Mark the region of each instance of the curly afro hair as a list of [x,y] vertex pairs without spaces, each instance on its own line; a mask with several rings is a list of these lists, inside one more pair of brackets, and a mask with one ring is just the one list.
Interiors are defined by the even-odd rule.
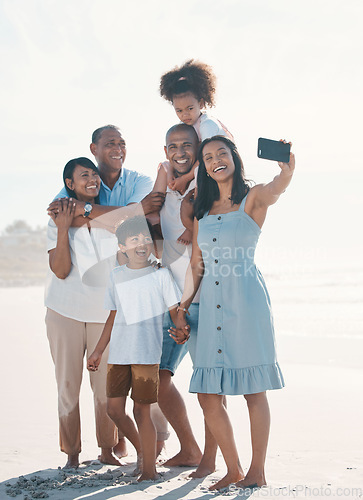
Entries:
[[173,102],[173,96],[188,92],[192,92],[197,100],[203,99],[206,105],[213,107],[215,104],[214,96],[216,88],[216,78],[210,65],[191,59],[179,67],[176,67],[172,70],[162,75],[160,83],[160,95],[168,101]]

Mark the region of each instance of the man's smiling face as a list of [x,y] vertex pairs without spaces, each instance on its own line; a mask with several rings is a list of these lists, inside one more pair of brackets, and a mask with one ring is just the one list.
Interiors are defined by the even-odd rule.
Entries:
[[103,131],[101,136],[96,144],[92,143],[91,146],[91,150],[97,161],[100,170],[115,171],[120,171],[126,156],[126,144],[119,131],[114,129],[107,129]]
[[198,138],[195,131],[191,126],[189,130],[185,127],[177,127],[167,134],[165,150],[166,156],[176,175],[181,176],[189,172],[196,160],[198,144]]

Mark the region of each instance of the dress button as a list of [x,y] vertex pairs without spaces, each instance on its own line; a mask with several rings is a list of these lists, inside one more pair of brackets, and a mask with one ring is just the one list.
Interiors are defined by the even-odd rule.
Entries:
[[216,242],[217,241],[216,238],[212,238],[214,239],[211,241]]
[[218,353],[222,353],[222,350],[220,349],[219,348]]
[[216,309],[220,309],[221,307],[222,306],[218,304],[216,307],[218,308]]
[[219,215],[218,220],[221,220],[221,216],[220,217]]
[[215,259],[215,263],[218,263],[218,259]]
[[220,325],[219,327],[218,325],[217,330],[220,331],[221,329]]
[[219,281],[216,281],[215,284],[218,285],[219,285]]

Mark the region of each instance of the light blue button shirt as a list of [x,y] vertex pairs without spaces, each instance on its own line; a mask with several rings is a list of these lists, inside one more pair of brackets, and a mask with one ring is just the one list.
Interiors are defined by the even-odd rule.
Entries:
[[[101,185],[99,194],[100,204],[108,206],[125,206],[131,203],[139,203],[145,196],[151,192],[153,186],[153,182],[151,178],[137,172],[122,168],[120,177],[114,186],[112,190],[101,181]],[[64,186],[55,198],[69,197],[69,196]]]

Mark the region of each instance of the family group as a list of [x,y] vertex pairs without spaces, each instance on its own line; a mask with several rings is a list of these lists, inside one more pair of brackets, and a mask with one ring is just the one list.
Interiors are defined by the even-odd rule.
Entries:
[[[265,391],[284,387],[284,381],[276,356],[273,320],[270,301],[264,280],[254,261],[254,253],[268,209],[286,189],[293,175],[295,160],[291,152],[289,163],[278,163],[281,172],[269,183],[253,185],[245,178],[244,167],[233,138],[227,127],[205,110],[214,106],[216,79],[211,67],[198,61],[191,60],[162,75],[160,85],[160,95],[172,104],[180,121],[167,131],[165,141],[166,160],[159,164],[155,184],[147,175],[124,168],[127,144],[118,127],[108,124],[93,132],[90,150],[98,166],[85,156],[69,160],[63,171],[64,188],[49,205],[48,248],[50,268],[45,298],[47,335],[56,372],[61,450],[68,455],[67,467],[78,467],[81,442],[79,399],[85,353],[94,397],[97,442],[101,450],[99,460],[105,464],[122,465],[122,457],[127,455],[126,438],[135,448],[138,457],[135,472],[139,481],[158,479],[157,467],[165,450],[169,422],[181,443],[179,453],[162,464],[167,467],[180,466],[197,468],[189,477],[200,478],[215,472],[217,448],[221,450],[227,469],[226,475],[210,488],[219,490],[233,483],[242,488],[264,486],[266,482],[264,469],[271,417]],[[202,454],[193,433],[184,401],[172,378],[188,351],[194,366],[189,391],[196,394],[204,415],[205,431],[204,450]],[[247,403],[251,427],[252,460],[246,475],[242,470],[226,403],[227,395],[243,395]],[[130,391],[134,406],[134,420],[126,412],[126,399]]]

